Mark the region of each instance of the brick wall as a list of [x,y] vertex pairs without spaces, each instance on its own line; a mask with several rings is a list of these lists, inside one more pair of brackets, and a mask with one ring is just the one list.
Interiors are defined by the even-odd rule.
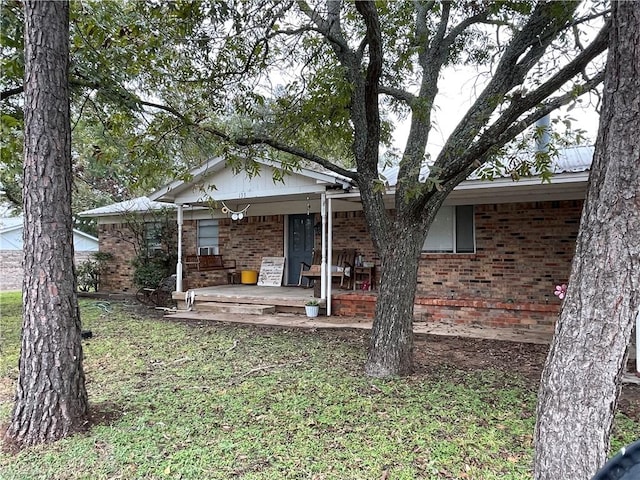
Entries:
[[[13,291],[22,289],[23,273],[22,263],[23,257],[23,252],[19,250],[2,250],[0,253],[0,271],[3,275],[0,275],[0,291]],[[78,265],[79,263],[87,260],[92,252],[84,251],[77,251],[75,254],[75,264]]]
[[[530,303],[507,303],[481,299],[444,299],[417,297],[414,308],[414,321],[475,326],[485,326],[497,328],[516,327],[552,333],[560,308],[559,302],[552,302],[548,304]],[[369,292],[359,292],[347,293],[338,290],[332,298],[332,315],[366,318],[373,318],[376,304],[376,295]]]
[[[564,201],[486,205],[475,206],[476,254],[422,254],[418,275],[416,319],[436,321],[446,318],[468,323],[480,323],[497,326],[510,324],[550,326],[554,321],[560,301],[552,294],[555,284],[567,283],[578,230],[582,201]],[[238,269],[259,269],[262,256],[284,256],[284,217],[280,215],[256,217],[249,217],[237,222],[226,219],[220,220],[220,252],[226,259],[236,259]],[[101,250],[113,252],[115,259],[104,280],[105,288],[120,291],[132,288],[130,259],[133,255],[133,246],[126,240],[132,238],[123,225],[100,225]],[[357,248],[367,261],[374,261],[379,271],[380,263],[369,237],[363,212],[339,212],[334,215],[334,249]],[[361,293],[359,300],[348,305],[338,299],[334,302],[334,314],[372,316],[375,298]],[[190,288],[227,283],[226,272],[201,272],[185,270],[185,287]],[[183,255],[196,253],[197,221],[185,221],[183,229]]]
[[[284,225],[283,216],[273,216],[249,217],[237,222],[226,219],[219,220],[219,239],[220,253],[226,259],[235,259],[238,270],[243,269],[259,270],[262,256],[284,256]],[[102,278],[104,291],[135,291],[131,261],[135,255],[134,246],[134,235],[125,224],[100,224],[99,229],[100,251],[112,253],[114,257]],[[227,271],[199,271],[184,266],[184,284],[186,288],[195,288],[227,283]],[[183,256],[197,254],[197,220],[186,220],[183,225]]]
[[476,254],[423,254],[420,262],[418,286],[418,294],[424,297],[458,299],[478,298],[491,299],[507,303],[545,303],[554,301],[553,291],[556,284],[567,283],[576,241],[582,205],[582,201],[565,201],[487,205],[475,206]]
[[104,291],[117,292],[134,292],[138,289],[133,285],[133,276],[134,270],[131,262],[135,256],[135,236],[125,224],[99,224],[98,228],[99,248],[101,252],[110,253],[114,256],[107,264],[105,272],[101,277],[101,289]]
[[[476,205],[475,210],[476,254],[422,254],[418,274],[418,296],[437,298],[480,298],[498,300],[506,303],[521,302],[545,303],[554,299],[553,292],[554,285],[567,282],[576,241],[583,201],[563,201],[485,205]],[[366,224],[362,212],[337,213],[334,222],[334,249],[356,246],[367,261],[374,261],[379,271],[380,261],[368,236]]]
[[364,261],[373,261],[379,269],[380,261],[369,235],[368,228],[363,212],[339,212],[334,214],[333,225],[333,249],[336,250],[347,248],[356,248],[359,254],[363,256]]
[[[551,332],[561,303],[553,294],[554,285],[568,281],[583,201],[564,201],[486,205],[475,206],[476,254],[422,254],[418,274],[418,284],[414,317],[416,321],[455,323],[496,327],[518,326],[522,328],[538,329]],[[337,291],[332,304],[333,313],[337,315],[356,316],[372,318],[375,310],[375,295],[359,292],[348,294]],[[362,231],[364,221],[361,216],[349,214],[350,230]],[[357,247],[364,251],[370,247],[369,242],[360,241]],[[369,254],[375,261],[379,269],[379,259]],[[354,233],[348,233],[353,241]]]
[[[270,216],[247,217],[239,221],[224,219],[219,220],[219,251],[225,260],[235,260],[238,271],[246,269],[259,271],[263,256],[284,256],[284,218],[281,214]],[[185,268],[185,286],[190,289],[227,283],[227,271],[198,271],[194,269]],[[197,221],[184,221],[183,230],[183,255],[192,255],[197,253]]]

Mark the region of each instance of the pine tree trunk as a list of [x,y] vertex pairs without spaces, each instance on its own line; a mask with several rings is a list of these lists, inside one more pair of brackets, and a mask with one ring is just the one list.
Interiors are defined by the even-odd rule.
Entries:
[[596,148],[567,295],[565,299],[542,377],[537,410],[538,416],[535,434],[536,447],[534,469],[536,480],[589,480],[604,463],[608,453],[610,433],[620,390],[620,382],[635,314],[640,307],[640,143],[638,139],[640,127],[640,5],[636,2],[613,2],[613,20],[604,89],[604,99]]
[[417,280],[418,261],[424,236],[414,227],[407,226],[399,231],[392,245],[382,249],[381,256],[381,276],[379,290],[365,371],[367,375],[374,377],[402,376],[412,373],[413,339],[413,313]]
[[56,440],[84,427],[87,419],[87,396],[82,364],[81,327],[76,294],[71,207],[71,139],[68,79],[69,44],[69,4],[65,1],[46,1],[25,0],[25,130],[23,203],[24,215],[24,241],[23,322],[19,374],[14,409],[5,438],[22,446]]

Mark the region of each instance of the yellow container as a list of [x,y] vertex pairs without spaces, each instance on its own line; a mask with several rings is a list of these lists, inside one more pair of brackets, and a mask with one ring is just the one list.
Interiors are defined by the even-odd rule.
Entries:
[[241,284],[257,284],[258,272],[254,270],[241,270]]

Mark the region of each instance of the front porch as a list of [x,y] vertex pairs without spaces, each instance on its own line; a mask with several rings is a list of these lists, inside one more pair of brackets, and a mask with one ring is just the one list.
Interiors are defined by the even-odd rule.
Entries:
[[[313,288],[281,286],[271,287],[252,285],[226,284],[192,289],[194,300],[192,311],[186,312],[185,293],[174,292],[173,297],[178,303],[178,312],[174,316],[191,319],[198,318],[220,319],[215,314],[228,314],[223,321],[239,321],[243,323],[257,323],[283,325],[300,322],[295,316],[305,314],[305,302],[316,299],[320,305],[320,318],[312,320],[311,328],[319,328],[351,325],[351,328],[370,328],[377,298],[377,291],[365,291],[337,289],[332,291],[331,304],[331,316],[326,316],[327,300],[314,297]],[[545,343],[551,338],[558,309],[558,305],[527,303],[520,304],[494,301],[483,299],[441,299],[416,297],[414,311],[414,325],[419,333],[429,333],[500,339],[519,339],[526,342]]]

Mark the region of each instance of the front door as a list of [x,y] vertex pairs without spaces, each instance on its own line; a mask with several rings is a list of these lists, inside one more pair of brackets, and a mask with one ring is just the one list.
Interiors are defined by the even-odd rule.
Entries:
[[301,263],[305,261],[308,265],[312,260],[314,244],[314,234],[313,227],[314,215],[289,215],[288,226],[288,274],[287,285],[298,285]]

